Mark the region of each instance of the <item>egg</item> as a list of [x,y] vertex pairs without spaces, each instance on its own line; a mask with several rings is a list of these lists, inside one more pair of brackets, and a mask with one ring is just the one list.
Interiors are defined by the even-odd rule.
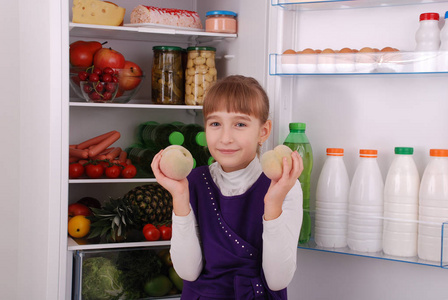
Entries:
[[396,51],[394,48],[390,47],[386,47],[382,49],[381,48],[381,52],[392,52]]
[[335,52],[334,50],[330,48],[326,48],[318,55],[317,60],[318,65],[317,66],[319,72],[324,73],[334,73],[335,71],[335,65],[334,67],[335,59]]
[[353,50],[349,48],[345,47],[347,48],[342,48],[341,51],[340,49],[338,53],[353,53]]
[[375,52],[373,48],[367,47],[363,47],[365,48],[360,49],[358,53],[357,54],[356,61],[359,63],[373,63],[376,61]]
[[295,51],[291,49],[288,49],[284,51],[282,56],[281,59],[282,64],[296,64],[297,62],[296,51]]
[[311,73],[315,71],[316,67],[316,51],[310,48],[305,48],[307,49],[302,50],[300,54],[298,56],[299,72],[304,73]]

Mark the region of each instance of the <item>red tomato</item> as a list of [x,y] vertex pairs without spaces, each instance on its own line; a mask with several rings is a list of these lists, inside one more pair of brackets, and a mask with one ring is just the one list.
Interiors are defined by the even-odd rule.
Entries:
[[86,167],[86,173],[89,178],[98,178],[102,176],[104,171],[104,168],[99,164],[88,164]]
[[135,166],[133,165],[128,165],[122,170],[121,175],[124,178],[132,178],[136,176],[137,170]]
[[101,164],[101,165],[104,169],[108,168],[110,164],[109,161],[100,161],[99,164]]
[[146,224],[144,230],[143,228],[143,233],[147,241],[156,241],[160,239],[161,235],[160,231],[154,226],[148,226]]
[[147,224],[143,227],[143,231],[148,230],[150,228],[155,228],[157,227],[152,224]]
[[111,178],[118,178],[120,176],[121,172],[121,168],[119,166],[115,165],[111,165],[105,169],[105,173],[106,177]]
[[81,164],[77,163],[73,163],[69,165],[69,178],[77,178],[84,174],[84,168]]
[[158,228],[161,234],[162,241],[163,240],[170,240],[172,236],[172,228],[165,225],[163,225]]

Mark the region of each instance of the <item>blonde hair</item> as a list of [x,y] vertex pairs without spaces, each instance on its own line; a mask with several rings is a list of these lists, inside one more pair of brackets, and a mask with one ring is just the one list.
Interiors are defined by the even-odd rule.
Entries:
[[231,112],[241,113],[253,116],[259,119],[261,124],[263,124],[269,119],[269,100],[267,94],[258,82],[258,81],[251,77],[247,77],[240,75],[232,75],[219,80],[210,88],[205,97],[203,107],[204,120],[210,114],[217,111],[224,110]]

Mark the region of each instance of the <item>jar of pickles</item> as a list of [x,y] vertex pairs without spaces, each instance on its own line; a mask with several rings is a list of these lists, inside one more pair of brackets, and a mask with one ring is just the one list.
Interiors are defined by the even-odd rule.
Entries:
[[210,47],[190,47],[186,50],[188,51],[185,75],[185,103],[188,105],[202,105],[204,101],[204,96],[217,79],[217,71],[215,65],[215,58],[216,48]]
[[173,46],[155,46],[153,49],[154,55],[152,71],[152,102],[159,104],[184,104],[184,76],[182,60],[182,48]]

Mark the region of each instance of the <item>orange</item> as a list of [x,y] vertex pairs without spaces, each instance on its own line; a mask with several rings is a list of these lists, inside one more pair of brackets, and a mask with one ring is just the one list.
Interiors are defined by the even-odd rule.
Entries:
[[89,233],[90,229],[90,220],[85,217],[85,216],[80,215],[72,217],[68,223],[68,231],[69,235],[75,238],[81,238],[85,236]]

